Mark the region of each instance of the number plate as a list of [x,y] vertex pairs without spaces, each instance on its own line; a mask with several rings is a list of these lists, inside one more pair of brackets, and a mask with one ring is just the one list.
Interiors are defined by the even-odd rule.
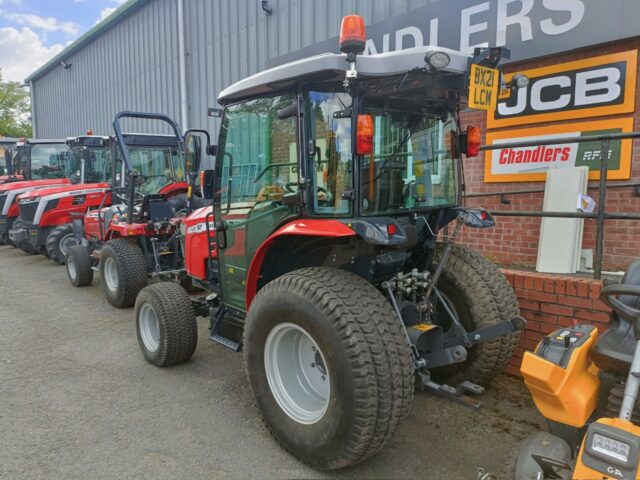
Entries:
[[500,78],[499,70],[475,64],[471,64],[470,75],[468,101],[468,106],[475,109],[492,110],[496,108]]

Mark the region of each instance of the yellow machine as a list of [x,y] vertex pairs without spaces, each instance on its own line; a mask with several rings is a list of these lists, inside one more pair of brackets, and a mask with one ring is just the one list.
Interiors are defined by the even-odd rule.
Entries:
[[640,404],[637,399],[640,388],[640,261],[636,261],[628,269],[621,283],[604,287],[601,294],[601,299],[613,309],[610,328],[600,336],[595,326],[579,325],[558,330],[541,340],[534,352],[525,352],[521,369],[526,384],[538,409],[548,422],[549,432],[536,432],[523,442],[506,467],[504,477],[510,480],[606,480],[640,480],[639,464],[640,456]]

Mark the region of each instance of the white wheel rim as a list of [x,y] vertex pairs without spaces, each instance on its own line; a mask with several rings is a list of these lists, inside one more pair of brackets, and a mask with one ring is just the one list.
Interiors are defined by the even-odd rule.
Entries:
[[267,337],[264,354],[265,371],[270,389],[277,403],[288,416],[297,422],[303,424],[313,424],[322,419],[328,408],[330,399],[331,383],[323,354],[314,340],[302,327],[292,323],[281,323],[273,328]]
[[60,251],[63,257],[66,256],[67,253],[70,247],[76,245],[75,237],[73,233],[70,233],[63,237],[60,242]]
[[67,263],[67,270],[69,275],[72,280],[75,280],[77,275],[77,271],[76,267],[75,262],[73,259],[73,256],[69,256]]
[[111,292],[116,292],[118,288],[118,271],[116,263],[112,258],[106,258],[104,262],[104,276],[107,287]]
[[159,348],[160,342],[160,324],[156,314],[152,306],[148,304],[143,304],[139,311],[138,320],[139,329],[142,340],[146,349],[151,352],[155,352]]

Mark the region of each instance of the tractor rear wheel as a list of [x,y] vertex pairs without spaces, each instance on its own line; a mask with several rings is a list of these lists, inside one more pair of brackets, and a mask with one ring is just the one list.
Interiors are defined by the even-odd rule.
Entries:
[[47,255],[57,263],[61,265],[65,264],[65,257],[70,247],[77,244],[73,229],[71,224],[65,224],[54,228],[47,237],[46,242],[46,249]]
[[114,306],[118,308],[130,307],[134,305],[137,295],[147,284],[147,270],[143,252],[139,245],[133,240],[123,238],[109,241],[102,247],[100,254],[100,276],[107,300]]
[[93,273],[92,264],[89,252],[87,248],[81,245],[74,245],[68,249],[65,260],[67,275],[71,284],[77,287],[82,287],[91,284],[93,280]]
[[[517,298],[507,279],[497,266],[478,253],[464,246],[454,245],[447,264],[438,283],[437,287],[443,298],[468,333],[474,330],[512,319],[519,316],[519,306]],[[506,366],[516,349],[520,336],[520,332],[516,332],[476,345],[469,350],[467,360],[462,363],[433,370],[434,378],[448,383],[457,384],[466,380],[483,385],[490,383]],[[439,302],[436,309],[436,318],[433,322],[442,326],[446,335],[456,335],[456,330],[447,311]],[[440,247],[436,256],[437,261],[441,256],[444,248]]]
[[187,361],[194,353],[197,343],[197,326],[196,315],[187,292],[177,284],[169,282],[162,282],[145,287],[137,297],[135,305],[135,313],[138,342],[146,360],[150,363],[160,367],[175,365]]
[[358,463],[373,455],[385,445],[409,410],[414,394],[414,369],[411,354],[402,326],[384,296],[366,280],[352,273],[332,268],[306,268],[288,273],[267,284],[256,296],[248,311],[244,334],[244,355],[248,380],[265,424],[274,437],[285,449],[304,462],[317,469],[332,470]]

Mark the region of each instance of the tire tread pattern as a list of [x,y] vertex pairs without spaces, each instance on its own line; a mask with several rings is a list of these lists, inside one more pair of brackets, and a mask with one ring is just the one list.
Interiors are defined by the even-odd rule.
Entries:
[[[454,245],[447,264],[442,275],[457,289],[465,292],[468,297],[475,299],[471,314],[476,328],[484,327],[517,317],[520,313],[518,300],[513,289],[505,276],[496,265],[474,250],[462,245]],[[463,364],[458,380],[469,380],[476,383],[486,385],[505,368],[516,349],[520,338],[520,331],[485,342],[474,347],[473,358]],[[443,248],[439,246],[437,258],[441,256]]]
[[58,264],[63,265],[65,262],[65,257],[60,248],[60,243],[63,238],[73,232],[71,224],[66,224],[55,227],[48,235],[46,239],[46,251],[49,257],[54,260]]
[[[138,311],[143,302],[149,302],[153,307],[164,331],[163,341],[160,347],[160,356],[151,362],[160,367],[165,367],[180,364],[191,358],[197,346],[197,319],[190,299],[183,287],[171,282],[160,282],[144,288],[140,293],[136,302],[136,320],[138,316]],[[139,344],[144,348],[141,339]]]
[[[258,302],[262,294],[278,290],[298,293],[313,303],[326,315],[327,321],[331,323],[346,351],[355,384],[354,428],[345,443],[340,456],[316,467],[331,470],[359,463],[378,452],[392,436],[402,419],[408,414],[414,392],[414,368],[410,350],[400,322],[387,300],[375,287],[358,275],[333,268],[313,267],[297,270],[279,277],[268,284],[259,292],[253,302]],[[274,436],[275,440],[295,457],[297,452],[291,450]],[[251,323],[251,309],[246,323]],[[252,347],[245,345],[245,351]],[[265,421],[268,430],[270,425]]]
[[[124,308],[133,306],[136,300],[137,295],[147,284],[147,269],[143,253],[140,247],[134,240],[125,238],[118,238],[107,242],[103,248],[101,255],[104,254],[104,249],[110,246],[116,254],[119,271],[119,291],[117,296],[112,304],[119,308]],[[104,285],[105,290],[108,288]]]

